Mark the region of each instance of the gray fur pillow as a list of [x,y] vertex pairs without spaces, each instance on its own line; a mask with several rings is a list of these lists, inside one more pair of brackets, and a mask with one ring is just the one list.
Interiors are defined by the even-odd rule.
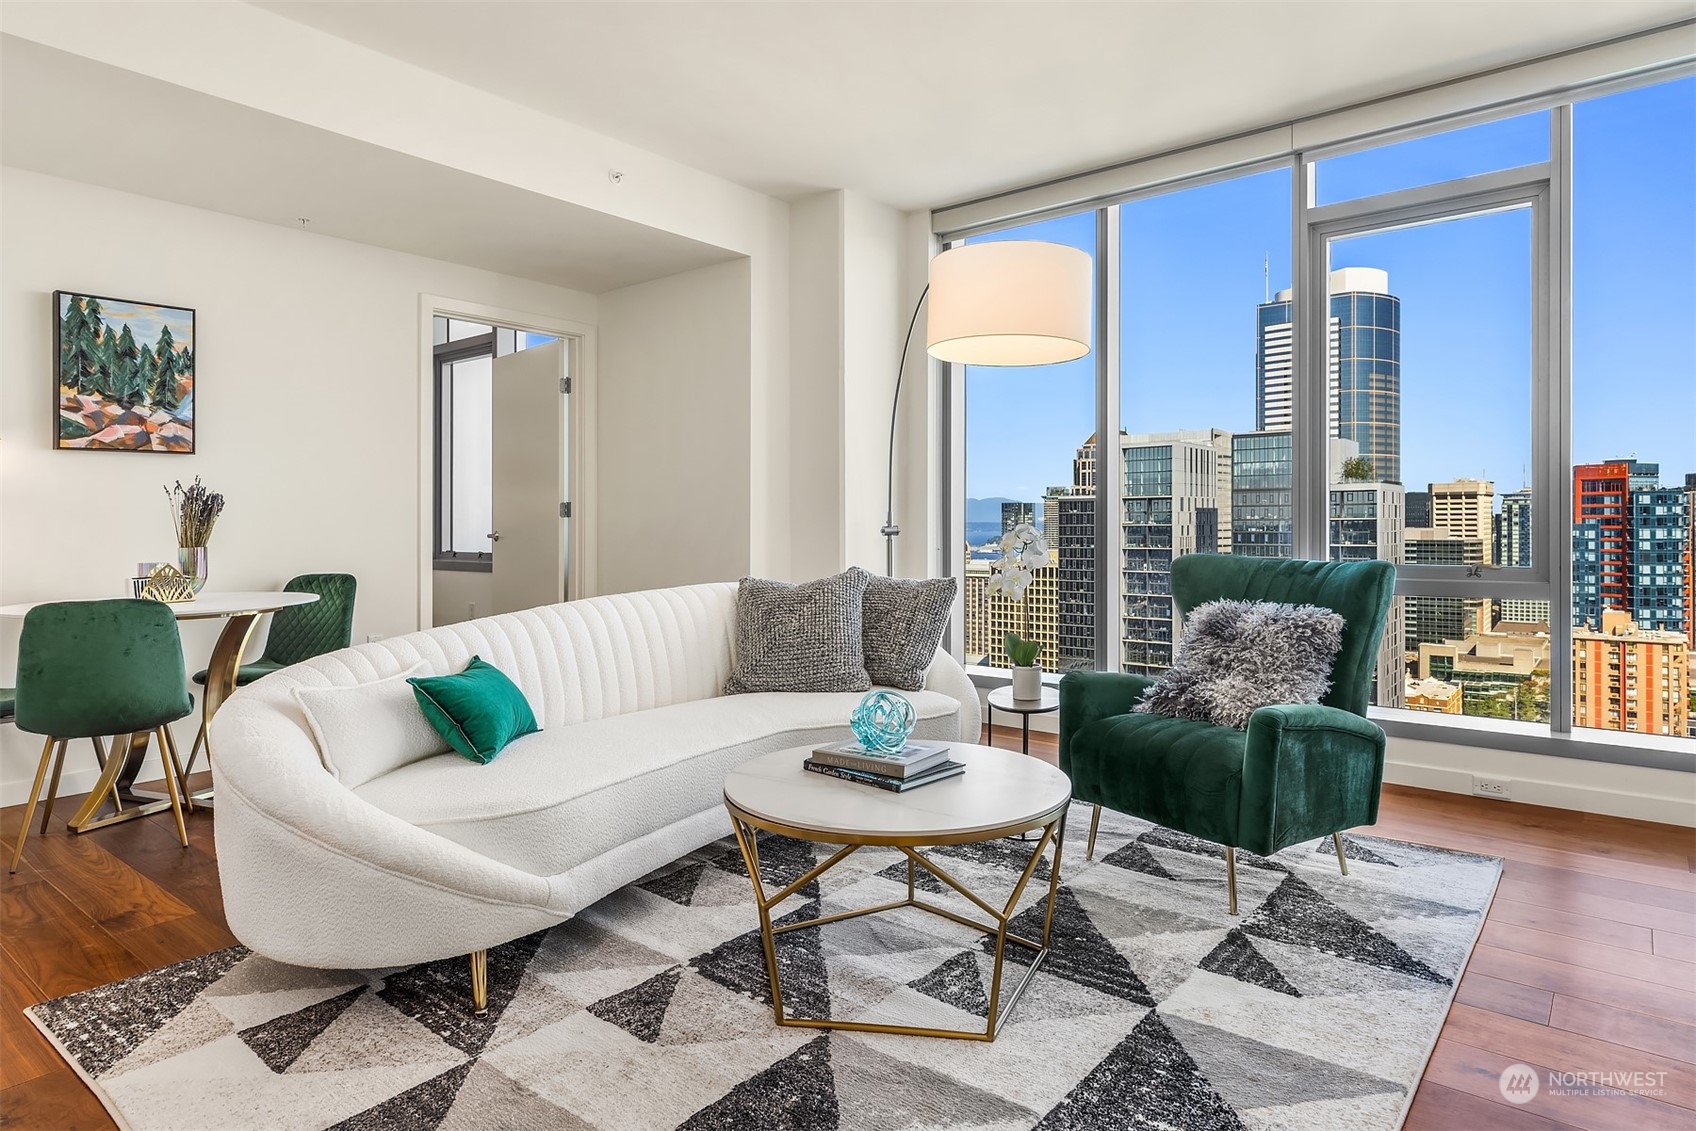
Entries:
[[868,575],[862,569],[850,571],[800,585],[749,577],[741,579],[737,595],[736,644],[733,668],[725,687],[725,694],[760,692],[851,692],[868,690],[872,684],[865,667],[862,639],[862,599]]
[[863,599],[863,634],[865,669],[875,685],[910,691],[923,690],[925,674],[935,655],[948,620],[958,583],[954,577],[927,579],[892,578],[868,574]]
[[1217,599],[1197,607],[1189,614],[1173,666],[1146,692],[1133,710],[1245,729],[1254,711],[1262,706],[1320,702],[1330,685],[1330,674],[1341,644],[1345,621],[1341,615],[1320,606]]

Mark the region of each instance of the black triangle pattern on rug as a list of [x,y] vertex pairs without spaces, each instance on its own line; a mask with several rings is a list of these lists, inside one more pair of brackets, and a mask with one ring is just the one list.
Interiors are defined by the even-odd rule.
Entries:
[[[1137,838],[1140,843],[1224,860],[1226,856],[1225,846],[1160,826],[1155,826]],[[1289,872],[1285,866],[1261,856],[1239,849],[1235,855],[1239,865],[1277,872]]]
[[1251,940],[1239,929],[1232,929],[1218,945],[1199,962],[1199,969],[1252,984],[1294,997],[1302,997],[1300,993],[1268,959],[1253,947]]
[[830,1056],[830,1036],[821,1035],[761,1072],[737,1085],[721,1098],[692,1115],[676,1131],[836,1131],[841,1120]]
[[925,995],[979,1017],[988,1018],[988,996],[984,987],[975,951],[964,951],[943,963],[928,973],[906,984]]
[[[776,936],[775,948],[786,1015],[793,1017],[821,1018],[829,1015],[830,1001],[829,983],[819,930],[808,928]],[[736,993],[746,994],[769,1004],[772,998],[761,933],[757,928],[733,938],[690,960],[689,966],[703,976]],[[819,918],[819,904],[814,902],[776,920],[774,927]]]
[[691,906],[694,895],[707,866],[705,863],[693,863],[636,885],[642,889],[685,907]]
[[[935,894],[945,894],[949,889],[925,868],[914,866],[914,882],[915,890]],[[905,885],[907,878],[907,861],[903,859],[875,873],[879,877]]]
[[[1345,836],[1342,839],[1345,857],[1350,860],[1395,867],[1400,867],[1396,862],[1366,847],[1353,838]],[[1335,850],[1334,844],[1328,838],[1319,841],[1314,850],[1316,854],[1334,856]]]
[[[1068,887],[1060,886],[1056,898],[1049,954],[1042,967],[1042,973],[1064,978],[1094,990],[1144,1006],[1156,1005],[1151,993],[1125,957],[1106,939]],[[1009,922],[1009,932],[1037,942],[1041,939],[1048,901],[1042,898]],[[1034,952],[1011,941],[1006,948],[1007,961],[1028,966]],[[981,942],[981,949],[993,956],[996,940],[992,935]]]
[[1246,933],[1269,940],[1310,947],[1327,954],[1398,972],[1444,986],[1452,983],[1384,935],[1332,903],[1294,875],[1288,875],[1241,927]]
[[476,1061],[469,1060],[330,1127],[327,1131],[393,1131],[402,1127],[409,1131],[431,1131],[441,1125],[451,1109],[461,1087]]
[[655,1043],[662,1029],[665,1016],[679,983],[683,970],[681,965],[662,972],[631,988],[598,1001],[587,1007],[588,1013],[623,1029],[644,1042]]
[[199,995],[252,953],[244,947],[236,946],[32,1007],[34,1015],[52,1031],[67,1055],[93,1077],[111,1069],[190,1005]]
[[1101,1129],[1158,1128],[1167,1131],[1246,1131],[1245,1125],[1225,1100],[1212,1088],[1198,1066],[1153,1009],[1055,1108],[1048,1112],[1032,1131],[1097,1131]]
[[237,1034],[273,1073],[284,1073],[313,1042],[370,987],[360,986],[352,990],[316,1003],[294,1013],[282,1015],[241,1031]]
[[[797,880],[818,863],[814,845],[809,842],[781,835],[761,832],[756,834],[756,846],[762,881],[766,885],[768,897]],[[734,848],[711,862],[720,869],[747,878],[749,874],[740,849]],[[806,899],[820,899],[819,885],[816,879],[801,887],[797,894]]]
[[521,979],[547,932],[541,931],[488,950],[487,960],[487,1013],[479,1017],[472,1012],[472,993],[469,958],[463,956],[420,965],[390,976],[378,996],[385,1002],[411,1017],[451,1046],[472,1057],[480,1055],[518,989]]
[[1143,844],[1137,841],[1131,841],[1113,852],[1103,857],[1101,863],[1165,879],[1176,879],[1155,858]]

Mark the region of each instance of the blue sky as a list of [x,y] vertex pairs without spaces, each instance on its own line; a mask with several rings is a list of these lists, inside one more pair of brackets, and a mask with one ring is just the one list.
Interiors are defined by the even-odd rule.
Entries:
[[[1663,481],[1678,482],[1696,467],[1696,78],[1580,102],[1574,113],[1574,457],[1583,462],[1624,455],[1662,464]],[[1208,427],[1253,428],[1254,309],[1267,292],[1290,286],[1290,173],[1277,170],[1126,204],[1122,210],[1122,422],[1131,433]],[[1340,241],[1332,246],[1332,265],[1384,268],[1402,305],[1403,478],[1409,489],[1461,475],[1493,477],[1499,493],[1519,486],[1530,452],[1530,224],[1527,212],[1509,212]],[[1074,449],[1094,430],[1093,357],[1064,365],[1029,369],[971,368],[967,380],[967,495],[1035,499],[1046,486],[1070,483]],[[1548,114],[1538,113],[1325,161],[1317,173],[1322,203],[1546,160]],[[1093,213],[1029,225],[993,238],[1043,239],[1093,248]]]

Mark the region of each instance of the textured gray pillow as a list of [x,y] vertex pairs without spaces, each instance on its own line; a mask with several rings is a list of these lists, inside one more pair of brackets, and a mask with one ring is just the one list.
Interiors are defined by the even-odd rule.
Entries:
[[880,686],[912,691],[923,690],[925,673],[932,661],[948,620],[957,587],[956,578],[915,579],[887,578],[854,568],[867,577],[862,601],[864,661],[870,680]]
[[749,577],[740,581],[737,598],[737,628],[735,664],[725,687],[726,694],[758,692],[848,692],[868,690],[872,684],[865,667],[862,640],[862,598],[868,574],[861,570],[850,571],[801,585]]
[[1205,721],[1243,730],[1256,708],[1277,704],[1318,703],[1329,688],[1331,670],[1341,645],[1345,619],[1331,610],[1317,606],[1219,599],[1199,606],[1189,614],[1174,664],[1143,696],[1134,711]]

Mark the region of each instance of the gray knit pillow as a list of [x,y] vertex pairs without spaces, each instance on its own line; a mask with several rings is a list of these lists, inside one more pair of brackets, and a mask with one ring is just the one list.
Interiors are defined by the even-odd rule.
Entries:
[[872,685],[864,664],[862,637],[862,598],[868,574],[860,570],[851,571],[799,585],[752,577],[742,578],[738,588],[736,653],[732,672],[725,686],[726,694],[761,692],[851,692],[868,690]]
[[1209,722],[1244,730],[1253,712],[1264,705],[1318,703],[1329,689],[1331,671],[1342,641],[1345,619],[1332,610],[1317,606],[1219,599],[1199,606],[1190,612],[1173,666],[1144,694],[1134,711]]
[[865,573],[867,579],[863,597],[863,637],[865,668],[875,685],[911,691],[923,690],[925,674],[934,657],[949,617],[957,587],[956,578],[914,579],[891,578]]

